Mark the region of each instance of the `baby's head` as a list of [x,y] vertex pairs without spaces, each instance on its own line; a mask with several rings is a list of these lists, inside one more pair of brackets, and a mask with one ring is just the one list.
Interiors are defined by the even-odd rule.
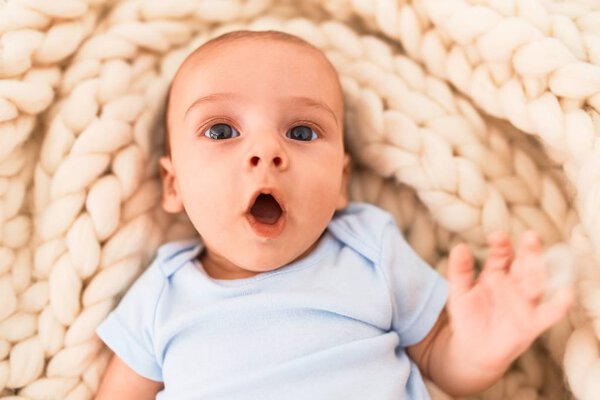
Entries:
[[185,211],[207,248],[201,259],[208,272],[218,277],[237,278],[275,269],[303,256],[314,247],[335,212],[347,205],[348,158],[343,147],[344,116],[342,90],[335,70],[321,51],[297,37],[278,32],[260,32],[240,31],[221,36],[206,43],[194,51],[179,68],[171,86],[166,117],[168,154],[160,160],[164,191],[163,208],[170,212]]

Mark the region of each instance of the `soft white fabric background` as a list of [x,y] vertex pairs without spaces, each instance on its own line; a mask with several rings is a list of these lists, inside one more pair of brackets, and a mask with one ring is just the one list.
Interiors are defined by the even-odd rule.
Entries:
[[[340,72],[347,100],[349,149],[355,161],[351,197],[376,203],[391,211],[418,253],[442,271],[447,250],[460,239],[469,243],[482,258],[485,234],[496,229],[508,229],[514,237],[527,228],[537,229],[552,248],[549,258],[556,267],[556,280],[576,279],[578,302],[568,317],[542,337],[493,388],[477,398],[487,399],[564,399],[563,375],[577,399],[596,399],[600,392],[600,7],[598,0],[561,1],[535,0],[310,0],[299,2],[288,0],[137,0],[127,1],[81,0],[0,0],[0,325],[0,394],[7,399],[88,399],[93,396],[109,356],[92,332],[147,263],[159,243],[191,234],[184,217],[175,219],[160,212],[156,162],[161,150],[159,127],[165,91],[176,68],[189,51],[212,36],[234,29],[276,29],[296,34],[323,49]],[[431,386],[434,398],[447,398]]]

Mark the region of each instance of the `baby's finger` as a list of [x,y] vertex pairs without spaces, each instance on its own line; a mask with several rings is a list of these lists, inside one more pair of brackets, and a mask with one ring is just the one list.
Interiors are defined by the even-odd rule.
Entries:
[[543,332],[556,323],[565,316],[573,302],[574,295],[571,287],[564,287],[559,290],[547,301],[542,303],[536,308],[534,318],[534,323],[537,329],[537,336]]
[[522,235],[519,250],[511,268],[511,276],[514,280],[523,296],[530,301],[535,302],[539,301],[543,295],[547,276],[546,264],[541,252],[542,248],[541,241],[536,233],[531,231]]
[[536,302],[540,300],[544,294],[547,276],[547,273],[544,261],[541,257],[537,256],[537,257],[530,256],[528,257],[518,258],[513,265],[511,272],[511,274],[523,296],[529,301]]
[[449,256],[448,269],[447,273],[448,277],[449,289],[451,297],[460,296],[470,290],[473,285],[474,278],[473,275],[474,270],[473,265],[473,257],[470,250],[467,245],[461,243],[454,247],[451,251]]
[[490,248],[483,270],[490,272],[506,272],[511,264],[513,256],[512,246],[510,242],[510,239],[507,233],[500,231],[496,231],[488,236],[488,241]]
[[542,242],[540,237],[538,233],[532,230],[530,230],[525,232],[521,235],[519,244],[517,252],[517,256],[522,253],[524,254],[534,252],[539,253],[542,249]]

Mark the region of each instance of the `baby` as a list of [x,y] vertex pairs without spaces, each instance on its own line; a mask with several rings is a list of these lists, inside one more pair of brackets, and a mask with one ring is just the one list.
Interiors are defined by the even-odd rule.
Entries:
[[238,31],[211,40],[192,53],[180,67],[171,86],[167,114],[167,155],[160,160],[164,193],[163,208],[172,214],[184,210],[202,239],[169,243],[161,246],[154,261],[127,293],[118,306],[97,329],[98,335],[114,352],[96,399],[428,399],[424,376],[452,395],[463,395],[481,391],[495,382],[536,337],[566,314],[572,298],[569,288],[560,290],[543,303],[545,273],[540,237],[532,231],[523,235],[514,256],[508,235],[498,232],[489,236],[490,252],[480,276],[474,281],[472,254],[465,244],[456,245],[450,253],[447,282],[412,251],[389,214],[372,205],[348,202],[347,186],[349,167],[343,144],[344,101],[337,73],[322,52],[300,39],[283,33]]

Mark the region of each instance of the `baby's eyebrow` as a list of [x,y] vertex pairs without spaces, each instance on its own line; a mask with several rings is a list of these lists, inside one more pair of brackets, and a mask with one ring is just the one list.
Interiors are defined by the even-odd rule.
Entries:
[[236,98],[241,97],[233,93],[214,93],[209,95],[203,96],[197,99],[189,106],[184,115],[184,119],[186,117],[190,110],[200,104],[204,103],[208,103],[218,101],[230,101]]
[[[283,98],[293,104],[306,106],[324,111],[331,115],[338,126],[338,121],[336,116],[332,109],[324,103],[318,101],[312,98],[305,96],[292,96]],[[184,119],[191,109],[202,103],[207,103],[219,101],[231,101],[235,99],[240,99],[239,95],[235,93],[224,92],[222,93],[215,93],[200,97],[197,99],[189,106],[184,115]]]
[[331,115],[338,126],[338,121],[336,116],[332,109],[324,103],[315,100],[309,97],[303,96],[294,96],[289,98],[291,102],[295,103],[299,103],[312,108],[316,108],[325,111]]

